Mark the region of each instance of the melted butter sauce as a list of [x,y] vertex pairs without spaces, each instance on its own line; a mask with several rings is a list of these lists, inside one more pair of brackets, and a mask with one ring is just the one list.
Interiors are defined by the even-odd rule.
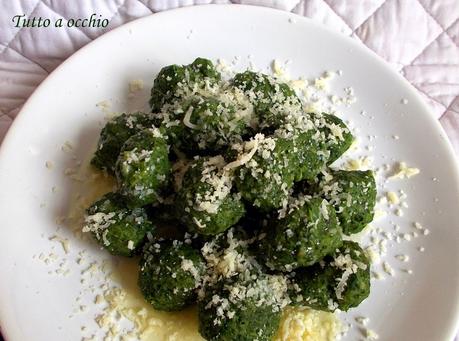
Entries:
[[[111,279],[118,289],[109,291],[104,297],[109,306],[128,320],[135,326],[136,334],[141,340],[152,341],[200,341],[204,340],[198,332],[198,324],[197,307],[193,306],[178,312],[166,312],[158,311],[145,301],[137,285],[138,271],[138,258],[132,258],[114,257]],[[341,323],[335,314],[312,310],[305,308],[298,308],[288,307],[283,314],[277,335],[274,337],[274,341],[333,341],[343,331]],[[80,177],[84,179],[83,183],[78,183],[78,194],[74,196],[69,214],[70,224],[78,234],[81,229],[85,208],[104,194],[114,189],[115,183],[114,179],[92,169],[88,159],[80,168]],[[94,242],[83,236],[83,240],[89,243]]]

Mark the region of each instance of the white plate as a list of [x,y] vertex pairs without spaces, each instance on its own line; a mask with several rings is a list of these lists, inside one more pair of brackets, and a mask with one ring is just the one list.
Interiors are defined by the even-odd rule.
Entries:
[[[395,270],[395,276],[374,282],[370,298],[349,316],[362,315],[370,317],[372,329],[377,331],[381,340],[447,340],[453,337],[458,319],[459,285],[459,224],[458,171],[450,145],[439,125],[407,82],[371,52],[350,39],[307,20],[287,13],[261,8],[237,6],[204,6],[166,12],[132,22],[105,35],[75,54],[50,75],[30,98],[15,121],[3,143],[0,155],[0,320],[6,340],[81,340],[81,323],[94,324],[87,315],[81,314],[68,318],[75,306],[74,298],[80,289],[80,267],[72,260],[66,265],[71,271],[68,277],[48,275],[49,268],[32,258],[57,244],[47,238],[56,231],[55,216],[67,214],[74,185],[73,181],[63,174],[65,169],[74,165],[72,154],[85,161],[96,142],[104,114],[94,103],[111,99],[111,110],[131,110],[143,107],[153,77],[163,65],[174,63],[189,63],[198,55],[214,59],[252,56],[256,64],[266,66],[275,58],[292,61],[290,68],[292,75],[318,76],[324,70],[343,70],[343,74],[335,83],[336,90],[352,85],[359,101],[351,107],[343,109],[343,115],[352,121],[362,141],[374,147],[375,166],[402,160],[421,169],[421,174],[411,179],[388,183],[388,188],[402,189],[408,194],[409,204],[402,217],[391,215],[376,225],[393,232],[391,222],[399,224],[402,232],[413,231],[412,221],[419,221],[432,232],[427,236],[421,236],[410,242],[391,243],[386,259]],[[88,248],[92,258],[102,258],[104,254],[91,245],[75,239],[64,226],[58,233],[70,238],[70,257],[76,257],[79,249]],[[136,99],[127,99],[127,83],[133,79],[144,79],[146,87]],[[395,254],[408,254],[412,257],[406,264],[393,259]],[[61,147],[65,141],[70,141],[75,149],[70,153],[62,152]],[[349,340],[357,339],[358,331],[352,330],[348,335]],[[48,159],[54,164],[51,170],[44,166]],[[401,272],[401,268],[412,269],[412,275]],[[368,143],[367,135],[378,136]],[[419,246],[426,248],[424,253],[416,251]],[[361,110],[368,112],[366,116],[359,115]],[[402,98],[408,99],[408,104],[402,104]],[[54,185],[57,189],[56,194],[50,190]]]

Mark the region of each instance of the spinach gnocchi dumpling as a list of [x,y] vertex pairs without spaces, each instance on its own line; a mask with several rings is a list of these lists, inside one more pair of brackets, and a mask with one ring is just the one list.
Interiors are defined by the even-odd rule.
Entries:
[[132,207],[144,206],[148,204],[160,201],[161,191],[168,185],[170,172],[170,163],[168,158],[169,148],[164,137],[159,129],[155,128],[142,131],[128,139],[121,150],[116,166],[116,174],[121,194],[125,196],[128,205]]
[[354,141],[354,137],[344,122],[339,118],[337,116],[325,113],[308,113],[309,116],[314,123],[317,130],[321,133],[320,142],[324,149],[328,151],[327,165],[329,165],[335,161],[347,151]]
[[349,241],[345,241],[341,247],[331,254],[325,257],[322,263],[304,268],[298,270],[293,278],[291,288],[291,297],[294,305],[304,305],[315,309],[329,311],[334,311],[338,309],[345,311],[357,306],[369,295],[370,289],[370,262],[364,251],[357,243]]
[[301,103],[293,90],[287,84],[279,82],[267,75],[251,71],[247,71],[235,75],[231,82],[232,85],[244,91],[246,95],[253,104],[257,115],[258,124],[260,129],[279,127],[284,121],[283,119],[288,111],[301,109]]
[[147,114],[140,112],[129,114],[124,113],[110,120],[104,127],[101,132],[96,151],[91,161],[92,165],[100,169],[105,170],[110,173],[114,173],[117,159],[123,145],[131,136],[144,129],[151,128],[153,124],[153,120],[150,114]]
[[319,185],[322,195],[335,207],[336,213],[344,234],[349,235],[360,232],[369,223],[373,220],[374,212],[374,207],[376,203],[376,185],[374,176],[372,171],[353,171],[337,170],[330,172],[329,176],[324,178]]
[[146,300],[155,308],[159,310],[170,311],[177,311],[195,302],[198,289],[201,283],[201,277],[205,271],[205,265],[204,260],[198,251],[191,246],[181,241],[153,241],[145,247],[140,265],[140,271],[138,281],[139,286]]
[[194,62],[188,65],[182,66],[176,64],[167,66],[161,69],[154,82],[151,93],[150,105],[153,113],[161,111],[164,105],[185,97],[191,93],[195,93],[212,87],[221,80],[221,75],[215,68],[213,64],[210,60],[202,58],[197,58]]
[[177,214],[190,231],[206,235],[214,235],[224,231],[236,223],[245,213],[245,209],[240,196],[233,188],[233,174],[225,169],[225,160],[220,156],[207,158],[199,158],[192,163],[184,176],[183,183],[176,200]]
[[254,118],[253,107],[249,100],[243,96],[241,90],[227,85],[220,84],[221,77],[210,61],[198,57],[192,64],[185,66],[172,65],[162,69],[153,86],[151,99],[154,123],[158,126],[163,126],[172,143],[178,148],[191,156],[197,153],[221,151],[233,142],[241,141],[242,137],[248,133]]
[[274,226],[268,227],[266,232],[267,236],[261,245],[262,249],[260,252],[265,259],[266,265],[273,269],[289,272],[297,268],[312,265],[323,259],[327,254],[331,253],[342,244],[342,232],[337,220],[333,207],[324,199],[301,196],[297,198],[291,198],[289,204],[282,215],[282,218],[276,221]]
[[237,105],[229,104],[212,97],[207,98],[201,97],[196,97],[184,110],[182,122],[185,127],[183,133],[179,142],[183,150],[190,152],[197,151],[221,151],[229,145],[236,142],[241,142],[244,135],[248,133],[249,123],[250,116],[242,114],[240,109]]
[[282,291],[278,287],[286,286],[285,282],[281,276],[260,274],[253,279],[244,280],[238,279],[220,283],[213,287],[209,287],[204,298],[198,303],[199,315],[199,331],[207,340],[220,341],[234,340],[243,341],[250,341],[254,340],[267,341],[272,340],[279,326],[282,308],[285,304]]
[[324,147],[322,140],[319,138],[314,130],[307,130],[307,131],[295,133],[291,138],[292,147],[289,152],[292,162],[295,182],[314,179],[325,167],[329,159],[330,154]]
[[239,149],[239,154],[236,160],[231,163],[237,166],[235,173],[235,183],[243,198],[263,211],[267,211],[281,207],[287,199],[289,195],[289,190],[293,187],[294,173],[294,165],[290,153],[292,146],[292,142],[286,139],[273,137],[267,137],[262,134],[257,134],[252,140],[236,147]]
[[145,209],[141,208],[127,209],[124,199],[119,193],[108,193],[90,206],[87,210],[85,218],[85,224],[83,228],[83,232],[91,232],[97,242],[114,255],[131,256],[135,254],[143,244],[148,233],[153,233],[155,229],[153,225],[149,220]]

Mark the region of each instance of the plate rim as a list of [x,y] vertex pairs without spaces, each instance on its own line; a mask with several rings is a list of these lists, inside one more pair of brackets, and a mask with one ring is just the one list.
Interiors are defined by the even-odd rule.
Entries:
[[[142,25],[142,21],[156,20],[152,18],[171,16],[172,21],[176,12],[190,12],[203,11],[208,9],[222,11],[222,10],[264,12],[268,15],[282,15],[288,18],[304,21],[315,29],[325,31],[339,39],[343,39],[379,64],[385,73],[390,73],[400,81],[421,106],[427,119],[441,138],[447,151],[446,155],[455,175],[453,182],[459,191],[459,162],[450,140],[438,119],[436,119],[420,94],[408,80],[391,67],[389,63],[364,44],[349,36],[313,19],[294,13],[274,8],[249,4],[201,4],[176,8],[155,13],[131,21],[104,33],[79,49],[67,58],[50,73],[31,94],[23,105],[10,126],[0,146],[0,172],[8,151],[12,148],[8,146],[12,143],[15,135],[20,134],[21,125],[29,119],[32,111],[28,109],[35,97],[40,95],[54,79],[61,69],[65,68],[82,54],[91,49],[96,45],[123,31],[129,30],[131,26]],[[459,331],[459,301],[456,301],[454,314],[451,316],[448,335],[452,341]],[[8,341],[5,319],[0,314],[0,334]]]

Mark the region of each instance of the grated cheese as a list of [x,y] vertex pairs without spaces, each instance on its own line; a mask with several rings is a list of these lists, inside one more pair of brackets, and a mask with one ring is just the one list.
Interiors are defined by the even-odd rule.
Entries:
[[66,238],[61,237],[56,235],[55,235],[50,238],[49,239],[49,240],[54,241],[56,241],[60,243],[61,244],[63,249],[66,254],[68,254],[70,249],[69,240]]
[[129,92],[134,93],[139,91],[143,89],[144,87],[144,83],[142,79],[134,79],[129,82]]
[[340,334],[344,332],[345,328],[335,314],[306,308],[299,308],[289,307],[284,310],[278,331],[276,335],[272,340],[277,341],[333,341],[338,339]]
[[127,248],[130,250],[134,250],[135,246],[134,247],[134,242],[131,240],[129,240],[127,244]]
[[365,336],[366,340],[375,340],[379,339],[379,335],[375,332],[373,330],[369,329],[366,328],[365,331]]
[[[314,311],[305,309],[287,308],[279,331],[283,337],[277,337],[276,340],[312,340],[316,341],[327,340],[334,340],[337,336],[342,327],[334,314]],[[113,337],[119,332],[116,325],[117,321],[113,316],[117,313],[133,321],[138,330],[153,330],[152,326],[167,325],[169,321],[153,317],[149,309],[134,307],[126,308],[127,293],[116,289],[110,291],[105,292],[103,296],[97,296],[95,300],[98,304],[107,303],[109,307],[106,312],[113,317],[101,316],[99,320],[104,327],[109,330]],[[212,255],[218,259],[214,268],[219,275],[230,276],[235,273],[251,266],[253,260],[237,251],[236,247],[241,245],[240,242],[233,242],[232,247],[219,255]],[[217,170],[229,173],[232,169],[249,163],[259,148],[257,140],[245,144],[243,148],[244,153],[240,154],[237,160],[223,166],[217,166]],[[94,225],[90,226],[91,221],[87,221],[85,226],[88,231],[92,229],[103,233],[105,223],[109,224],[111,218],[109,214],[103,217],[92,217]],[[145,335],[143,332],[133,331],[120,335],[120,339],[138,339]],[[198,127],[190,122],[192,111],[183,118],[183,124],[192,130]],[[197,203],[196,207],[211,212],[214,208],[204,200]],[[192,262],[183,258],[182,265],[182,270],[193,272]],[[305,88],[309,82],[302,80],[290,83],[296,88]],[[286,74],[276,60],[272,67],[277,69],[278,77]],[[183,339],[179,333],[171,333],[164,339],[177,340]],[[338,139],[342,139],[342,130],[332,128],[332,134]],[[328,90],[328,85],[322,84],[325,80],[319,80],[317,85],[324,90]],[[269,158],[269,147],[267,150],[263,150],[261,156]],[[234,317],[234,311],[226,311],[228,318]],[[216,190],[218,198],[227,189],[222,189],[222,191]],[[333,73],[323,75],[325,79],[333,77]],[[353,97],[353,92],[351,88],[346,94]],[[215,178],[211,176],[206,179],[214,183]],[[369,160],[359,160],[361,168],[362,163],[369,162]],[[204,222],[196,221],[197,225],[205,226]],[[86,270],[90,273],[93,268],[93,264]],[[128,248],[133,245],[133,241],[128,241]],[[282,283],[276,283],[276,288],[282,287]],[[324,205],[326,213],[322,212],[324,216],[329,213]],[[317,107],[321,107],[322,103],[317,102]],[[265,174],[269,179],[273,174]],[[212,257],[209,253],[208,257]]]
[[391,204],[397,205],[400,201],[399,197],[398,196],[395,192],[390,191],[386,193],[387,199],[387,201]]
[[392,267],[385,261],[384,263],[383,261],[383,267],[384,273],[385,271],[388,275],[393,276],[395,275],[395,273]]
[[417,168],[412,168],[407,166],[405,162],[399,162],[397,166],[396,171],[387,179],[391,180],[396,179],[410,178],[420,173],[420,170]]
[[249,153],[238,156],[238,159],[224,166],[224,170],[228,171],[235,168],[239,167],[245,164],[250,161],[257,151],[258,147],[258,141],[257,136],[263,134],[257,134],[254,139],[250,141],[245,144],[244,149],[249,149],[250,151]]
[[272,63],[272,68],[274,75],[278,77],[282,77],[285,73],[285,70],[281,67],[280,63],[276,58]]
[[193,112],[193,108],[191,105],[190,107],[187,111],[183,119],[183,124],[191,129],[197,129],[198,127],[198,126],[190,122],[191,116]]

